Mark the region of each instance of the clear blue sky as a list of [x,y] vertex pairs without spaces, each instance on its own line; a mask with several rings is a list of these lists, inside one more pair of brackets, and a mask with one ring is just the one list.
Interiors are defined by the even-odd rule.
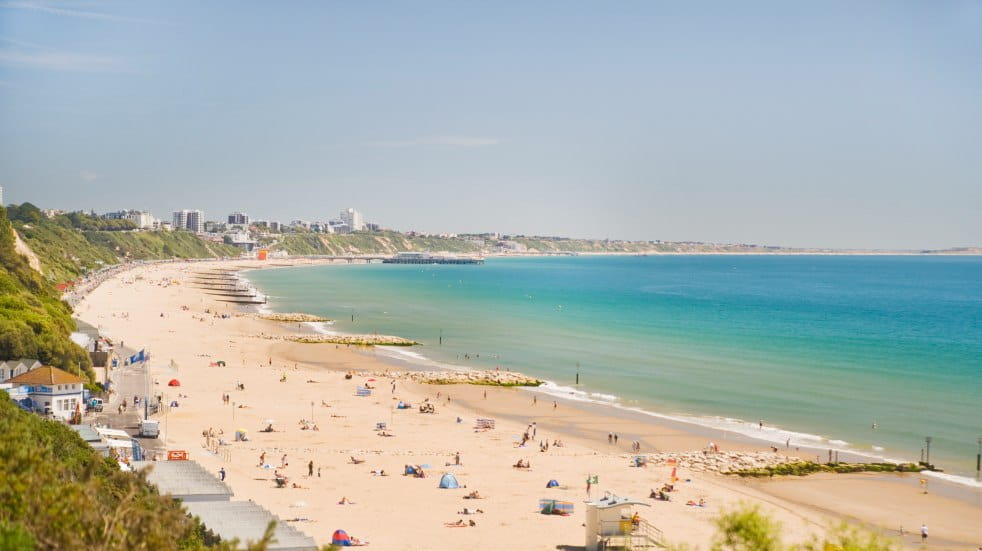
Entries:
[[480,231],[615,238],[749,242],[783,245],[888,248],[982,245],[982,3],[975,1],[899,2],[372,2],[153,2],[0,0],[0,180],[7,203],[29,201],[44,207],[97,209],[148,208],[163,218],[176,208],[201,208],[211,220],[242,209],[256,218],[322,220],[354,205],[370,220],[403,230]]

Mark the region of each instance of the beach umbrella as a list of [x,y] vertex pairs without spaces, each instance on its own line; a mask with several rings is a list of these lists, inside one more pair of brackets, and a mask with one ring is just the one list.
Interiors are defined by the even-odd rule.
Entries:
[[347,533],[343,530],[338,529],[334,532],[332,536],[332,545],[345,546],[350,546],[352,542],[350,538]]

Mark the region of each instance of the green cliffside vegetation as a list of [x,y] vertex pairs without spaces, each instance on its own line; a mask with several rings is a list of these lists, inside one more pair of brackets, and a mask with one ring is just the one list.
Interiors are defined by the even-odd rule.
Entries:
[[19,409],[4,392],[0,392],[0,470],[3,474],[3,482],[0,486],[0,550],[58,549],[153,549],[170,550],[203,548],[205,534],[200,525],[186,515],[178,502],[162,496],[138,474],[122,472],[114,461],[101,457],[70,428],[59,422],[46,420]]
[[75,327],[69,306],[63,302],[50,282],[45,280],[29,266],[27,259],[15,250],[13,231],[5,209],[0,206],[0,359],[35,358],[48,365],[53,365],[69,371],[75,371],[80,366],[92,378],[91,362],[86,352],[68,338]]
[[569,253],[597,254],[693,253],[777,252],[791,250],[782,248],[739,244],[734,245],[685,242],[593,240],[556,237],[522,236],[505,236],[498,238],[465,235],[458,237],[413,236],[391,231],[377,232],[359,232],[350,234],[288,233],[268,238],[265,243],[275,250],[283,250],[292,255],[391,254],[401,252],[426,251],[434,253],[445,252],[461,254],[487,254],[510,253],[550,254]]
[[447,239],[436,237],[412,237],[397,232],[386,231],[382,232],[360,232],[349,234],[295,233],[277,236],[276,242],[271,247],[275,250],[283,250],[293,255],[335,255],[358,254],[391,254],[399,252],[419,251],[466,253],[476,254],[481,252],[480,244],[460,239]]
[[56,282],[68,281],[87,271],[114,264],[126,259],[142,260],[176,258],[198,258],[238,256],[241,250],[229,245],[205,241],[190,232],[156,232],[134,231],[132,223],[122,220],[106,220],[80,213],[63,214],[48,218],[35,206],[29,203],[10,206],[8,214],[14,228],[39,259],[46,279]]

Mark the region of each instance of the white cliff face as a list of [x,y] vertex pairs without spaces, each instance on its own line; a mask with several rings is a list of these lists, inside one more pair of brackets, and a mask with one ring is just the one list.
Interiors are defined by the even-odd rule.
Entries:
[[14,230],[15,244],[15,250],[20,254],[27,258],[31,268],[43,274],[40,261],[30,248],[20,237],[18,233]]

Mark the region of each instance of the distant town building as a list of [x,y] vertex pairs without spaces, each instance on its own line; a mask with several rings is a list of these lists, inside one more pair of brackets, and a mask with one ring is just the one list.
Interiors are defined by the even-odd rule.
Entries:
[[197,233],[204,233],[204,221],[203,212],[199,210],[194,210],[182,209],[184,210],[174,212],[173,217],[172,228],[175,230],[183,229]]
[[152,229],[156,223],[156,219],[152,214],[147,211],[131,211],[126,215],[126,219],[132,221],[139,229]]
[[310,229],[311,224],[307,221],[301,220],[294,220],[290,222],[290,227],[295,229],[297,228]]
[[269,221],[268,226],[271,231],[274,231],[278,232],[282,230],[282,226],[280,222],[276,221]]
[[351,230],[349,225],[345,222],[341,220],[332,220],[328,222],[327,233],[338,234],[343,234],[350,233]]
[[340,216],[341,221],[347,225],[350,231],[361,231],[365,229],[365,226],[362,213],[359,212],[353,208],[348,208],[341,211]]
[[373,232],[377,232],[381,231],[381,228],[379,224],[373,223],[366,223],[364,228],[368,231]]
[[228,215],[228,224],[233,225],[249,225],[250,221],[250,217],[246,214],[241,212],[236,212]]

